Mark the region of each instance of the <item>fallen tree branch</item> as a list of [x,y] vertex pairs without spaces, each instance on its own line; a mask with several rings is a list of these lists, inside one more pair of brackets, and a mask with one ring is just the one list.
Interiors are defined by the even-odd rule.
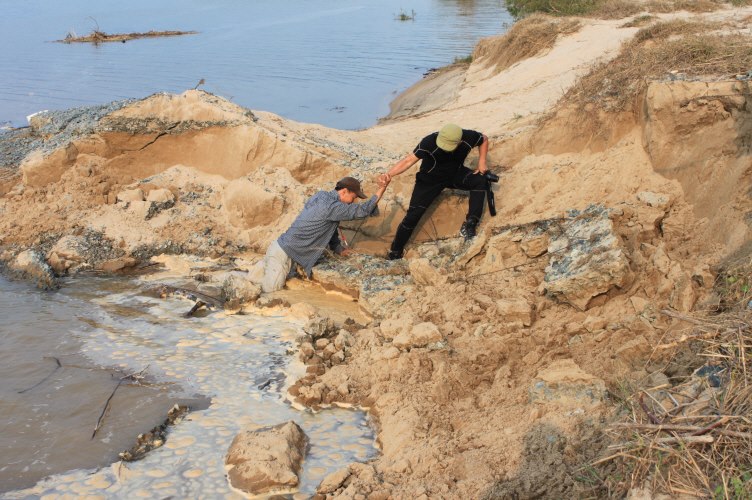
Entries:
[[143,378],[143,372],[148,368],[148,364],[146,367],[136,374],[131,374],[123,376],[119,379],[117,384],[106,401],[97,421],[91,437],[90,439],[93,439],[100,428],[110,403],[114,396],[117,390],[125,380],[132,380],[137,381]]
[[17,390],[18,394],[22,394],[31,390],[35,388],[43,383],[51,377],[58,369],[62,367],[62,366],[58,358],[54,357],[45,357],[42,359],[54,359],[56,363],[56,367],[46,376],[41,380],[29,388],[18,391]]

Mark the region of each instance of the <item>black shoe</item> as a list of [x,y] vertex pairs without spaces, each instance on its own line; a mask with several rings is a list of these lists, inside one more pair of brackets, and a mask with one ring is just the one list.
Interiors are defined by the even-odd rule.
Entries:
[[402,258],[403,256],[403,252],[396,252],[392,250],[388,251],[387,256],[386,255],[387,260],[397,260]]
[[460,235],[467,241],[475,237],[477,232],[477,228],[478,222],[473,220],[466,220],[462,225],[460,231]]

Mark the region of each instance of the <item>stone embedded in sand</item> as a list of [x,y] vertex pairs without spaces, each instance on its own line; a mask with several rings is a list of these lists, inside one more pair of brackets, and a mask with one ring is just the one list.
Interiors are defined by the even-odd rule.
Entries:
[[520,247],[527,257],[534,258],[544,254],[548,250],[549,238],[547,234],[541,234],[520,242]]
[[637,194],[637,199],[642,202],[649,206],[663,209],[667,209],[669,206],[671,201],[669,196],[655,193],[647,191],[642,191]]
[[413,326],[412,328],[405,330],[393,339],[393,345],[399,349],[404,350],[416,347],[424,347],[429,344],[442,340],[442,336],[438,328],[435,324],[428,322],[424,322]]
[[530,305],[525,299],[519,298],[504,298],[496,301],[496,307],[497,313],[501,318],[501,323],[512,324],[520,324],[524,326],[530,326],[532,323],[532,309]]
[[97,266],[97,269],[106,272],[113,272],[121,270],[127,268],[135,266],[138,262],[135,258],[129,257],[120,257],[122,258],[111,259],[103,262]]
[[447,276],[439,272],[439,270],[432,266],[429,260],[425,258],[411,260],[409,264],[410,273],[416,283],[422,285],[439,286],[445,284],[447,281]]
[[556,401],[563,402],[571,401],[577,404],[596,404],[606,399],[607,393],[605,383],[600,379],[585,372],[572,359],[556,360],[545,368],[539,371],[529,391],[530,400]]
[[411,314],[404,313],[400,315],[385,319],[381,322],[379,327],[382,335],[385,339],[392,340],[406,330],[412,327],[415,319]]
[[171,203],[175,201],[175,197],[169,189],[160,188],[150,190],[146,198],[146,201],[157,203]]
[[325,495],[334,493],[338,489],[339,489],[351,474],[349,468],[344,468],[327,475],[322,481],[317,489],[317,493]]
[[82,243],[82,239],[77,237],[68,235],[61,238],[50,250],[47,254],[47,259],[50,265],[57,274],[62,274],[72,267],[85,261],[85,257],[81,254]]
[[296,487],[299,481],[298,475],[305,453],[307,438],[303,430],[293,420],[274,426],[244,430],[235,437],[227,454],[226,463],[230,468],[228,474],[231,485],[250,494],[255,495],[277,490],[283,490]]
[[485,258],[479,270],[480,273],[493,273],[508,268],[526,263],[528,259],[521,247],[520,242],[522,236],[515,231],[505,231],[488,239]]
[[116,198],[118,202],[132,202],[136,201],[143,202],[145,198],[143,190],[139,188],[135,188],[137,189],[125,190],[118,193]]
[[593,297],[607,292],[615,287],[623,288],[629,284],[633,278],[626,255],[619,238],[614,232],[613,223],[608,217],[608,212],[603,206],[591,206],[581,212],[574,211],[573,216],[564,223],[562,233],[551,241],[548,250],[550,258],[544,277],[546,291],[552,296],[569,303],[582,310],[586,309],[588,304]]

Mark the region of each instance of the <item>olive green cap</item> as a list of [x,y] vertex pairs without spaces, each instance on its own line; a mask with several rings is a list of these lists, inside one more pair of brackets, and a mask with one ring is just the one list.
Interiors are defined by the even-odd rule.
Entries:
[[463,132],[462,128],[455,124],[449,123],[443,126],[439,132],[436,141],[439,148],[448,152],[451,152],[455,150],[461,141]]

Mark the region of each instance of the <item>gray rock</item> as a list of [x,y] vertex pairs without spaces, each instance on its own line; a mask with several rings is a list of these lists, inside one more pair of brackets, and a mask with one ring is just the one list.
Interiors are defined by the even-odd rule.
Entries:
[[614,231],[613,224],[608,215],[608,210],[601,206],[591,206],[581,212],[572,210],[569,218],[562,224],[562,232],[551,240],[548,250],[550,256],[549,263],[545,271],[544,284],[546,290],[550,295],[584,310],[593,297],[607,292],[614,287],[622,288],[630,284],[633,278],[626,255],[619,238]]

